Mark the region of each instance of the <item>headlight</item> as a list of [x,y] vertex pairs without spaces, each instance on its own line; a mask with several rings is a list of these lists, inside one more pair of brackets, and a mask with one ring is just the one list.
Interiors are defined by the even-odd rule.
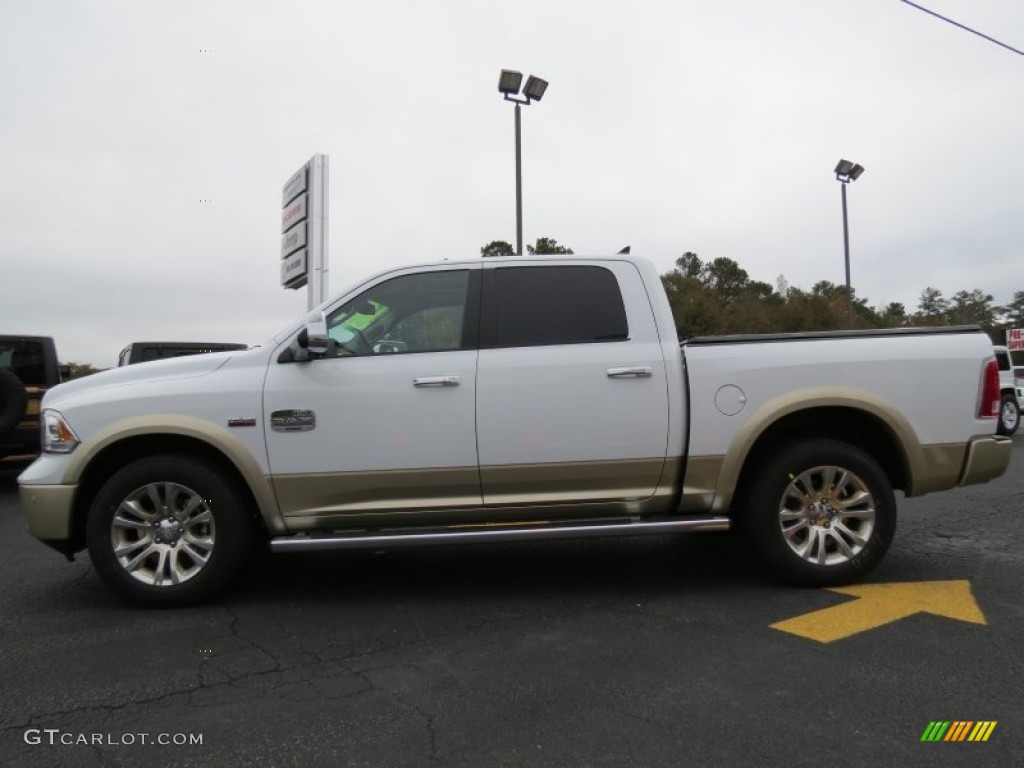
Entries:
[[80,441],[64,418],[58,411],[47,409],[43,411],[42,428],[42,447],[44,452],[65,454],[73,451]]

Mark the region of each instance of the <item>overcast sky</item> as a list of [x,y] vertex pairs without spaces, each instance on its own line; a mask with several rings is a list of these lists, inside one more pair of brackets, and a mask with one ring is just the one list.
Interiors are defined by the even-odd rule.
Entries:
[[[316,152],[330,162],[330,293],[381,269],[417,261],[472,257],[491,239],[515,240],[513,107],[496,90],[502,67],[535,74],[551,82],[543,101],[523,109],[524,240],[552,236],[581,254],[612,254],[626,244],[667,272],[684,251],[734,259],[756,279],[808,289],[818,280],[844,281],[840,190],[831,170],[842,156],[867,168],[848,190],[854,287],[875,306],[901,300],[912,310],[923,287],[985,290],[1003,304],[1024,287],[1024,58],[895,0],[596,0],[275,1],[51,0],[0,5],[0,131],[4,182],[0,189],[0,333],[53,335],[62,360],[112,366],[120,349],[132,340],[264,341],[306,310],[306,292],[280,288],[280,188]],[[1024,3],[1019,0],[921,0],[921,4],[1024,50]]]

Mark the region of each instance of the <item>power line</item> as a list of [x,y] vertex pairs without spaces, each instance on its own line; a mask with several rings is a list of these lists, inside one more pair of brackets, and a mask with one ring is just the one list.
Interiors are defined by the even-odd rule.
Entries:
[[953,25],[987,40],[1020,55],[1024,56],[1024,52],[989,36],[930,10],[907,0],[900,0],[900,1]]

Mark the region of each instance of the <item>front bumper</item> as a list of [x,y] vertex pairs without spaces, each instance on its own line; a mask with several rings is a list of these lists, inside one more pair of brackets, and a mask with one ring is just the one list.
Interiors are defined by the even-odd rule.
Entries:
[[986,482],[1003,474],[1008,466],[1012,455],[1013,443],[1012,438],[999,436],[988,436],[980,438],[976,438],[970,441],[958,485],[966,485]]
[[48,542],[56,540],[70,540],[73,535],[73,521],[72,514],[74,498],[78,485],[26,485],[19,486],[20,505],[27,520],[30,534],[37,538]]

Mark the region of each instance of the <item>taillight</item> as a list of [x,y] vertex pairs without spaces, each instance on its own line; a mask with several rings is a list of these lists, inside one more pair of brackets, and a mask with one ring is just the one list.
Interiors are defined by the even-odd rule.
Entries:
[[978,407],[978,418],[997,418],[999,414],[1000,400],[1000,384],[998,366],[995,358],[990,358],[986,363],[983,371],[981,395]]

